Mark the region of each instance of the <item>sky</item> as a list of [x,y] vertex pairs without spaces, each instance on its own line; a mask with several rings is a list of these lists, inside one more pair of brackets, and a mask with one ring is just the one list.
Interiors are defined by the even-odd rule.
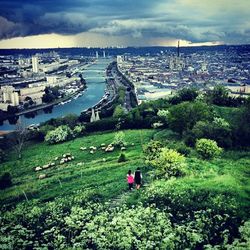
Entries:
[[132,46],[174,46],[179,39],[184,46],[228,44],[250,44],[250,0],[21,0],[0,0],[0,48],[46,48],[69,47],[104,47],[117,46],[121,47]]

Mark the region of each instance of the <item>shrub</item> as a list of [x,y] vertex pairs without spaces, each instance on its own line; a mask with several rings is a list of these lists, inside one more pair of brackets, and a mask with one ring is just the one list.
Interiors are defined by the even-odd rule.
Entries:
[[0,178],[0,189],[4,189],[11,186],[12,184],[11,176],[10,173],[7,172],[3,174]]
[[168,178],[174,176],[176,177],[184,175],[186,171],[185,170],[185,166],[184,161],[185,163],[185,157],[180,154],[176,151],[172,149],[164,148],[162,148],[160,153],[159,153],[158,157],[151,161],[152,167],[153,165],[156,169],[155,174],[156,172],[156,176],[161,177]]
[[83,125],[76,125],[73,130],[73,135],[76,137],[83,134],[85,131],[85,126]]
[[115,118],[117,118],[124,117],[125,113],[124,109],[121,105],[117,105],[114,111],[113,116]]
[[121,153],[118,159],[118,163],[123,162],[125,162],[126,161],[126,157],[124,153]]
[[239,250],[250,249],[250,222],[248,219],[239,229],[240,235],[241,235],[240,239],[235,239],[233,243],[231,245],[227,245],[226,248],[227,249],[232,250],[237,249]]
[[53,144],[61,142],[66,141],[72,138],[73,134],[72,130],[67,126],[66,125],[62,125],[55,129],[56,130],[49,131],[45,138],[45,142],[46,141],[51,144]]
[[163,144],[159,141],[151,140],[147,145],[143,147],[143,151],[145,156],[146,163],[149,164],[150,164],[150,160],[151,161],[158,157],[160,152],[161,152],[162,147],[163,149]]
[[120,131],[116,133],[114,139],[113,143],[112,143],[113,145],[121,147],[126,145],[125,136],[124,132]]
[[183,144],[180,145],[176,147],[177,152],[185,156],[189,155],[191,151],[191,149],[185,145]]
[[168,110],[160,110],[157,112],[157,116],[162,119],[161,120],[166,126],[168,122],[169,112]]
[[205,159],[211,159],[215,157],[220,155],[222,152],[222,148],[218,147],[217,143],[214,141],[209,139],[205,139],[204,138],[197,140],[196,145],[196,149],[199,154]]

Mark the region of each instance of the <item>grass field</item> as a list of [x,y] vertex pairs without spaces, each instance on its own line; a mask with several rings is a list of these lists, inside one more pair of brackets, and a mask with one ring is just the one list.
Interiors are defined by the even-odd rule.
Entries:
[[[46,200],[50,200],[56,197],[70,194],[75,191],[81,189],[90,189],[95,190],[103,196],[111,198],[119,194],[127,188],[125,179],[128,169],[134,170],[138,167],[143,168],[142,144],[146,143],[154,136],[155,130],[127,130],[125,133],[125,139],[128,144],[125,154],[128,160],[123,163],[118,163],[117,160],[121,151],[117,149],[113,152],[107,153],[100,149],[100,146],[103,142],[107,145],[113,141],[115,133],[97,134],[87,136],[70,141],[62,144],[52,145],[45,143],[41,143],[28,146],[23,152],[22,159],[19,161],[13,151],[8,157],[8,161],[2,164],[0,169],[1,173],[10,172],[12,177],[13,186],[0,192],[0,200],[1,204],[11,204],[25,199],[24,192],[29,199],[37,198],[42,201]],[[61,157],[66,153],[71,153],[75,158],[72,162],[61,165],[57,162],[56,166],[48,169],[37,172],[34,171],[35,167],[42,166],[51,162],[55,162],[55,157]],[[94,154],[90,154],[90,146],[98,147],[98,149]],[[45,174],[49,177],[42,180],[37,179],[40,174]],[[81,152],[80,147],[87,147],[87,150]],[[80,166],[78,163],[84,163]]]
[[[118,158],[121,152],[120,148],[108,153],[101,150],[101,144],[109,144],[113,142],[116,132],[96,133],[57,145],[49,145],[45,143],[38,143],[29,145],[23,150],[22,159],[18,160],[14,152],[10,153],[6,162],[2,163],[0,167],[0,174],[11,172],[13,186],[0,191],[1,215],[0,249],[33,249],[39,245],[38,249],[132,249],[134,238],[146,244],[153,237],[154,244],[161,244],[162,237],[173,237],[170,249],[198,249],[207,244],[214,245],[218,244],[224,247],[215,249],[227,249],[226,245],[232,243],[235,238],[239,238],[239,228],[244,222],[249,220],[250,198],[250,151],[224,151],[221,157],[208,161],[202,160],[192,148],[186,159],[187,176],[167,179],[152,179],[153,168],[145,166],[142,148],[152,139],[162,141],[166,147],[174,148],[184,144],[177,135],[169,130],[124,130],[127,145],[125,153],[127,162],[118,163]],[[138,191],[128,192],[126,177],[128,169],[134,170],[138,167],[142,168],[144,186]],[[72,162],[61,164],[54,159],[66,153],[71,153],[75,158]],[[55,166],[35,172],[35,167],[41,166],[55,161]],[[156,224],[151,212],[158,216],[166,216]],[[171,228],[165,233],[161,232],[158,225]],[[91,145],[98,148],[94,154],[89,153]],[[42,179],[37,178],[41,174],[46,174],[48,178]],[[142,223],[139,228],[132,226],[138,222]],[[79,147],[88,147],[83,152]],[[127,216],[132,216],[128,225]],[[138,246],[134,249],[148,249]],[[110,229],[106,231],[106,225],[110,225]],[[153,228],[147,232],[148,226]],[[246,246],[240,249],[250,249]],[[128,238],[132,242],[127,244]],[[141,237],[142,232],[146,233]]]

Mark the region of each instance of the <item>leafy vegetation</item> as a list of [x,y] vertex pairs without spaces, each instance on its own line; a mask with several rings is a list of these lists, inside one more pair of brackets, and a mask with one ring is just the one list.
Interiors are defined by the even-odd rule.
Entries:
[[[249,179],[250,151],[245,147],[249,145],[249,101],[239,104],[234,108],[211,105],[219,101],[218,105],[230,105],[224,100],[232,100],[221,90],[216,89],[204,95],[199,95],[195,89],[185,89],[170,99],[144,103],[126,114],[119,114],[114,117],[87,124],[80,124],[77,116],[70,116],[51,120],[42,127],[40,133],[47,136],[58,127],[67,126],[69,137],[58,144],[50,144],[43,142],[29,145],[22,149],[22,158],[18,159],[14,151],[9,153],[1,164],[1,177],[9,173],[10,184],[0,191],[1,214],[0,221],[0,249],[249,249],[249,236],[250,183]],[[143,177],[141,189],[127,193],[126,172],[141,168]],[[159,129],[152,129],[152,124],[161,124]],[[116,132],[97,132],[105,130],[115,130]],[[139,130],[122,130],[134,127]],[[123,103],[123,94],[118,102]],[[55,137],[60,135],[60,133],[54,133]]]
[[211,159],[215,157],[220,155],[222,151],[222,148],[218,147],[217,143],[215,141],[207,139],[198,139],[196,143],[196,149],[199,154],[205,159]]
[[151,161],[151,165],[156,169],[155,174],[157,177],[164,178],[169,178],[173,176],[177,177],[181,176],[185,174],[185,163],[184,165],[185,158],[175,150],[166,148],[162,148],[160,152],[158,157]]

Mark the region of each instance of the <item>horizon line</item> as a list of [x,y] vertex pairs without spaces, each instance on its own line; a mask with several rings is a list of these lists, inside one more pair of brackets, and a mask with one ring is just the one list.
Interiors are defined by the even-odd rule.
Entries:
[[[12,50],[10,49],[17,50],[21,50],[26,49],[26,50],[45,49],[76,49],[74,48],[83,49],[117,49],[136,48],[150,48],[154,47],[163,48],[177,48],[177,46],[167,46],[155,45],[151,45],[149,46],[119,46],[101,47],[88,47],[90,46],[82,47],[78,46],[62,47],[49,47],[43,48],[45,47],[29,48],[25,47],[21,48],[0,48],[0,50]],[[231,46],[250,46],[250,42],[249,44],[223,44],[205,45],[197,45],[183,46],[179,46],[182,48],[202,47],[212,47]]]

